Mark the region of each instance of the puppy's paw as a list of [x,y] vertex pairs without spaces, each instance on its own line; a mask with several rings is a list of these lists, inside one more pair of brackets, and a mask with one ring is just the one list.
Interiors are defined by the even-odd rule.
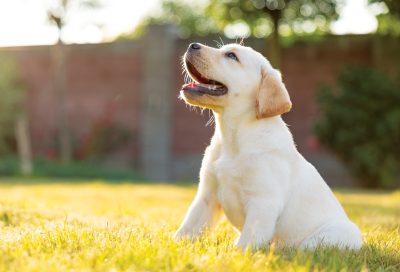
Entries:
[[269,243],[262,240],[261,239],[257,241],[251,241],[243,239],[242,239],[239,237],[236,241],[234,245],[238,248],[245,251],[250,250],[254,252],[265,248],[269,246]]
[[179,240],[184,239],[188,239],[192,240],[193,238],[193,233],[185,229],[179,229],[174,235],[174,239],[178,241]]
[[249,244],[246,240],[245,242],[243,238],[242,240],[240,237],[235,241],[234,246],[237,247],[239,249],[243,250],[247,250],[249,248]]
[[173,237],[175,240],[179,240],[184,237],[185,237],[185,233],[180,230],[179,230],[177,231],[176,231]]

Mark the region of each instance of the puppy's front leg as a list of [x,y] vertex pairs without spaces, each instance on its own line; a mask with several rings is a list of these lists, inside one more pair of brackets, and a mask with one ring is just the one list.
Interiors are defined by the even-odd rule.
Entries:
[[177,238],[187,236],[191,239],[198,235],[207,228],[212,228],[218,219],[220,208],[215,195],[211,192],[206,192],[199,190],[186,215],[184,220],[182,224],[178,230],[175,235]]
[[250,246],[253,250],[268,245],[272,238],[275,230],[276,223],[280,210],[280,199],[267,199],[257,198],[249,201],[247,208],[246,216],[244,225],[240,236],[235,245],[241,248],[246,248]]
[[210,171],[210,166],[215,158],[216,151],[214,146],[211,144],[206,150],[202,163],[202,166],[200,172],[200,181],[198,191],[195,198],[190,207],[185,217],[183,222],[175,235],[176,238],[187,236],[193,238],[202,232],[206,227],[211,228],[218,220],[221,215],[221,209],[217,199],[216,178],[212,171]]

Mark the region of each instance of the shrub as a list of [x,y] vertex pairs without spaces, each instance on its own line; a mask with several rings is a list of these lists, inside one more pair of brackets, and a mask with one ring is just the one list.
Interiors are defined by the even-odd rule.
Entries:
[[15,149],[14,124],[18,115],[22,113],[21,102],[24,95],[24,89],[18,78],[17,67],[15,60],[10,56],[0,52],[0,128],[0,154],[6,154]]
[[381,73],[368,68],[348,67],[339,74],[338,81],[338,88],[323,87],[316,98],[321,110],[321,115],[315,126],[315,131],[321,142],[332,150],[343,160],[350,171],[365,187],[388,187],[394,184],[399,171],[400,161],[400,86],[392,80]]

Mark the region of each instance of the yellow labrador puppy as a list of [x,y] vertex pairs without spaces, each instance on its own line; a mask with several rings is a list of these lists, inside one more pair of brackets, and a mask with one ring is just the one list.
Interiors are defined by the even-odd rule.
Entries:
[[250,246],[254,249],[274,242],[280,245],[312,249],[319,245],[337,246],[343,248],[358,249],[363,245],[360,231],[356,225],[350,221],[342,207],[318,172],[297,150],[289,130],[280,115],[291,110],[291,101],[280,75],[262,55],[248,47],[235,44],[226,45],[218,49],[209,47],[198,43],[192,43],[184,56],[185,68],[194,82],[183,86],[180,95],[188,104],[211,109],[215,116],[215,133],[206,151],[202,162],[198,192],[181,226],[175,235],[178,237],[187,236],[192,238],[202,233],[205,228],[211,228],[219,218],[222,209],[229,221],[241,232],[236,245],[243,248]]

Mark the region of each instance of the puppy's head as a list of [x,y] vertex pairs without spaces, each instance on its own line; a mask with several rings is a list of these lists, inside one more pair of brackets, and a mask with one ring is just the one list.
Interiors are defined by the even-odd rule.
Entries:
[[289,111],[291,107],[291,102],[287,91],[282,81],[279,71],[273,69],[269,62],[259,53],[250,48],[235,44],[226,45],[218,49],[206,46],[198,43],[190,44],[184,56],[184,62],[186,70],[194,82],[183,86],[181,92],[181,97],[189,104],[202,107],[209,108],[217,112],[221,112],[227,109],[240,112],[252,110],[258,119],[279,115]]

